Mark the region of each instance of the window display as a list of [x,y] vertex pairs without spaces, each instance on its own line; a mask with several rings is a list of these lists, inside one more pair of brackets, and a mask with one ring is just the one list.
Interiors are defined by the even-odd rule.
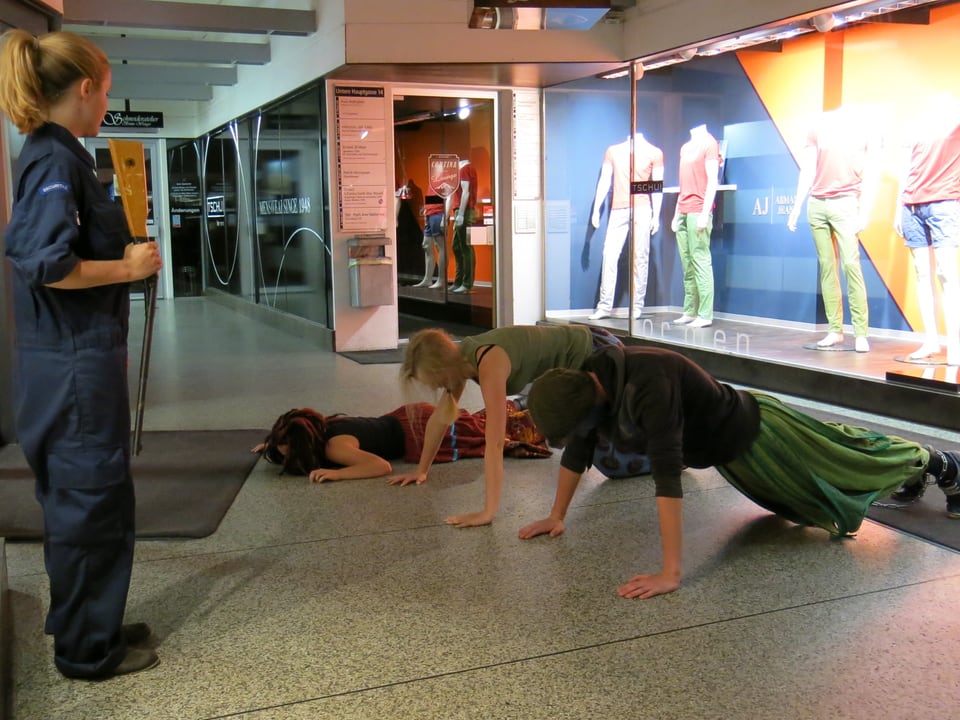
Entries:
[[[893,11],[882,22],[837,23],[832,30],[779,35],[776,41],[749,47],[710,43],[670,54],[670,64],[660,63],[626,77],[587,78],[544,89],[545,303],[547,319],[587,321],[669,343],[716,346],[731,352],[776,358],[791,348],[811,362],[855,372],[867,351],[873,360],[932,366],[960,365],[960,271],[957,247],[960,234],[960,88],[952,71],[960,25],[960,2],[931,6],[921,21],[901,22]],[[596,158],[639,134],[630,158],[635,173],[648,166],[646,143],[661,150],[664,158],[662,198],[634,195],[627,232],[608,196],[608,161],[598,169]],[[617,255],[618,231],[627,246]],[[597,209],[610,201],[606,217]],[[673,232],[655,232],[666,224]]]
[[[492,98],[422,95],[394,90],[394,120],[395,174],[398,183],[397,260],[399,307],[401,314],[492,327],[495,290],[495,263],[494,148],[495,102]],[[423,192],[423,202],[414,209],[409,192],[411,184]]]

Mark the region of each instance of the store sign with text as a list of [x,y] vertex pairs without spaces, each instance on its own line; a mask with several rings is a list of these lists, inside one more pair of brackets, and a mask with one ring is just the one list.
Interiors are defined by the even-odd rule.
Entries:
[[159,129],[164,127],[163,116],[162,112],[107,111],[101,123],[101,127],[107,129]]
[[456,191],[460,184],[459,167],[459,156],[455,154],[430,154],[428,158],[429,184],[432,191],[436,194],[444,198],[450,197]]

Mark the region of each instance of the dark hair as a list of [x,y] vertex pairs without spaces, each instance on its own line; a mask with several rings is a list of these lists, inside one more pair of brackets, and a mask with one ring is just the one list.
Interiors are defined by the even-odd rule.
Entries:
[[[311,470],[324,465],[326,461],[325,450],[329,420],[339,416],[326,417],[309,408],[294,408],[280,416],[264,441],[263,455],[269,462],[281,465],[281,473],[308,475]],[[285,456],[278,450],[281,445],[287,445],[287,451]]]

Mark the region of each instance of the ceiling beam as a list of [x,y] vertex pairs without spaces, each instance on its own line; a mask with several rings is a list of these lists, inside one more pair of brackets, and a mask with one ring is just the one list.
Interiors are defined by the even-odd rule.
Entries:
[[252,43],[120,37],[101,35],[86,35],[90,40],[100,47],[112,62],[119,62],[120,60],[166,62],[264,65],[270,62],[270,43]]
[[316,32],[318,25],[316,12],[312,10],[295,10],[170,2],[157,2],[149,0],[65,0],[63,24],[82,26],[145,28],[186,31],[306,36]]
[[237,69],[236,65],[224,66],[202,65],[175,65],[117,64],[111,64],[112,81],[114,85],[121,83],[164,84],[190,84],[231,86],[237,83]]
[[171,83],[148,83],[136,81],[113,82],[109,95],[112,99],[133,100],[197,101],[206,102],[212,100],[213,94],[211,85],[186,83],[177,84]]

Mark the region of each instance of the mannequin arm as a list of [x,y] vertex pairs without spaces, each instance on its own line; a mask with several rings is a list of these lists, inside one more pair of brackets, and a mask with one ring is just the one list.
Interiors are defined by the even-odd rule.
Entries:
[[717,190],[719,171],[719,162],[716,158],[705,161],[705,165],[707,176],[707,185],[704,194],[703,206],[698,219],[698,229],[705,229],[711,218]]
[[594,228],[599,228],[601,208],[611,188],[612,184],[613,168],[609,163],[603,163],[595,194],[591,223]]
[[797,188],[793,207],[788,218],[788,229],[795,232],[802,207],[812,187],[816,169],[817,151],[815,146],[809,145],[801,150],[800,161],[800,169]]
[[456,214],[456,225],[462,225],[465,221],[465,215],[466,209],[469,204],[471,189],[469,181],[463,180],[461,184],[462,193],[459,207]]

